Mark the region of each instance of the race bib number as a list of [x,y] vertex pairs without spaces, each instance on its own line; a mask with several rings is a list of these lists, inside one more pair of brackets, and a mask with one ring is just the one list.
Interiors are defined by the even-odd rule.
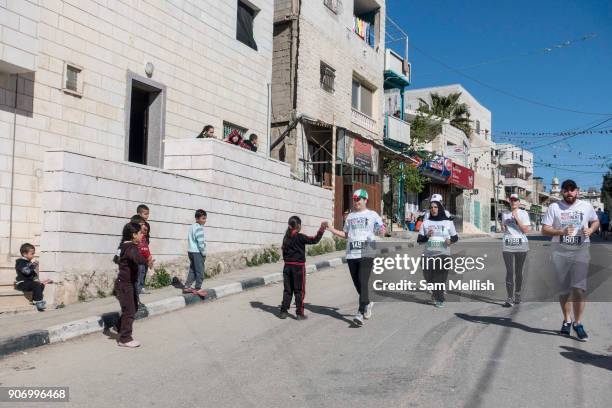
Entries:
[[351,251],[356,250],[362,250],[366,248],[367,242],[365,241],[351,241],[349,244],[349,248]]
[[432,239],[430,238],[427,242],[427,247],[430,249],[441,249],[445,248],[445,241],[440,239]]
[[582,241],[582,236],[578,235],[572,236],[567,236],[565,235],[561,237],[561,243],[565,245],[573,246],[577,246],[581,245]]
[[514,238],[508,237],[510,238],[505,238],[505,245],[509,247],[517,247],[522,245],[522,239],[520,238]]

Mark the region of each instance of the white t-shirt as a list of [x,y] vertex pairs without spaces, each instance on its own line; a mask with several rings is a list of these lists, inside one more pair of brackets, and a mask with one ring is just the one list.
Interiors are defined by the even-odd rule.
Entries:
[[[524,252],[529,250],[528,240],[526,234],[522,232],[512,215],[512,211],[504,211],[502,214],[502,224],[506,227],[504,232],[503,241],[503,251],[510,252]],[[530,219],[528,214],[525,210],[517,209],[519,219],[524,226],[530,226]]]
[[374,257],[371,243],[376,240],[376,234],[380,231],[383,226],[382,218],[374,211],[368,209],[358,212],[352,212],[348,215],[343,228],[344,232],[347,233],[347,246],[346,259],[358,259],[364,257]]
[[457,235],[453,221],[449,220],[437,221],[426,219],[421,225],[419,233],[421,235],[427,236],[429,228],[433,228],[433,234],[426,243],[426,248],[423,255],[427,256],[450,255],[450,249],[445,241],[453,236]]
[[552,242],[556,244],[554,249],[563,251],[566,250],[576,250],[581,248],[590,242],[590,238],[584,236],[582,229],[588,227],[588,223],[598,219],[593,207],[588,203],[584,201],[578,200],[571,206],[563,200],[550,204],[547,212],[544,217],[542,224],[550,226],[556,229],[564,229],[571,224],[575,227],[572,236],[553,236]]

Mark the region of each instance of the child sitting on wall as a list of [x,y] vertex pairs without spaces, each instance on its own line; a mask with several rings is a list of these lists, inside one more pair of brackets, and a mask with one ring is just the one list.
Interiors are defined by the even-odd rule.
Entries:
[[32,301],[38,311],[44,311],[46,307],[46,303],[43,299],[43,292],[46,284],[52,283],[51,279],[40,281],[38,277],[38,262],[33,260],[35,253],[35,248],[32,244],[24,243],[20,248],[21,258],[17,259],[15,266],[16,272],[15,289],[25,292],[32,292]]

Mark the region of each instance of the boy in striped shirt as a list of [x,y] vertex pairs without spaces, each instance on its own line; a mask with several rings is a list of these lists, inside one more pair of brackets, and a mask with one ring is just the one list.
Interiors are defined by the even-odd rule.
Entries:
[[[207,220],[207,212],[199,208],[195,213],[195,222],[191,226],[188,235],[188,255],[190,263],[189,271],[183,292],[186,293],[194,293],[202,297],[206,296],[208,292],[201,288],[204,277],[206,253],[206,245],[203,227]],[[195,282],[195,289],[190,287]]]

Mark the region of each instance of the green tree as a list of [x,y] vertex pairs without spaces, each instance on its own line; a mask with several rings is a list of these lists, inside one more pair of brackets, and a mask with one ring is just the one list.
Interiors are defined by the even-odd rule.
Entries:
[[431,103],[430,103],[419,97],[419,101],[421,105],[418,109],[418,111],[445,119],[449,120],[451,125],[461,130],[469,137],[472,131],[469,106],[465,103],[460,103],[459,100],[462,92],[457,92],[444,96],[440,95],[437,93],[430,93]]

